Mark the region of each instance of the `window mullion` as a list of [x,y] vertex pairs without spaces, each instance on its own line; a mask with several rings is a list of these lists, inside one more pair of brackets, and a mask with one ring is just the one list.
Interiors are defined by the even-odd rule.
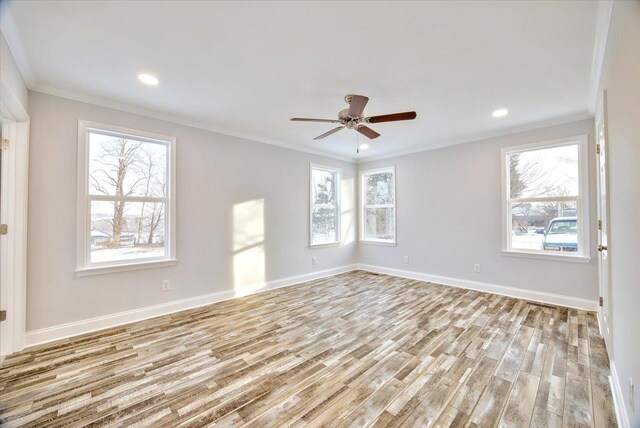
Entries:
[[165,203],[169,200],[165,197],[150,197],[128,196],[121,196],[99,195],[87,195],[88,199],[91,201],[105,201],[109,202],[113,201],[136,202],[148,202]]
[[556,197],[544,197],[522,198],[512,198],[508,199],[509,202],[514,203],[519,203],[542,202],[566,202],[577,201],[579,198],[579,196],[558,196]]

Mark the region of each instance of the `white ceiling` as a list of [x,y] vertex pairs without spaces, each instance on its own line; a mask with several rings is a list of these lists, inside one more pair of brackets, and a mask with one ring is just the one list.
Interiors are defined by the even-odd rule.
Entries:
[[[346,106],[342,97],[353,92],[371,97],[365,113],[371,115],[414,110],[419,114],[416,121],[378,124],[372,127],[381,134],[360,157],[369,157],[467,142],[537,124],[588,116],[590,81],[596,31],[597,3],[580,1],[474,2],[133,2],[20,1],[9,4],[16,32],[5,35],[33,89],[84,99],[99,99],[169,115],[175,120],[254,139],[355,158],[356,132],[344,130],[322,141],[312,141],[315,136],[331,128],[331,124],[291,123],[292,116],[334,118]],[[145,87],[135,78],[139,72],[150,72],[160,79],[158,87]],[[499,107],[508,107],[511,113],[503,119],[493,119],[490,112]]]

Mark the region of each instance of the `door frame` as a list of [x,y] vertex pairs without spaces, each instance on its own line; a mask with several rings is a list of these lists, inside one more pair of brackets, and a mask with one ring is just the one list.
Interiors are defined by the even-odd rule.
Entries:
[[3,177],[2,190],[3,196],[2,223],[8,225],[9,233],[1,236],[2,256],[0,263],[0,275],[2,275],[2,303],[7,312],[6,321],[2,322],[3,339],[0,348],[0,355],[8,355],[24,349],[26,332],[27,225],[29,145],[30,120],[26,110],[5,80],[0,79],[0,118],[3,123],[3,133],[9,141],[9,147],[3,151]]
[[[612,344],[613,338],[612,308],[611,301],[611,263],[612,261],[610,248],[611,244],[610,212],[609,171],[608,152],[610,148],[608,134],[607,103],[607,95],[606,90],[603,90],[598,102],[594,118],[596,147],[599,143],[599,127],[601,123],[604,128],[605,149],[605,159],[604,157],[606,175],[605,179],[606,221],[605,229],[607,232],[607,254],[608,260],[607,267],[607,271],[603,272],[602,260],[600,251],[597,252],[598,260],[598,273],[599,295],[602,299],[602,306],[598,306],[598,313],[600,332],[605,341],[609,358],[613,359],[613,348]],[[601,188],[600,159],[596,158],[596,200],[598,221],[602,220]],[[609,316],[605,327],[603,313],[605,306]],[[605,290],[602,279],[604,274],[607,278],[608,290]],[[596,229],[598,246],[600,243],[600,230]],[[600,156],[598,150],[596,156]]]

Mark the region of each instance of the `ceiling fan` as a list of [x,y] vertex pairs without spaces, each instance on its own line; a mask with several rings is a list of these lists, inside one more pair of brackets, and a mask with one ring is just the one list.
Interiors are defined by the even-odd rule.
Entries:
[[322,139],[345,128],[349,129],[353,129],[370,139],[375,139],[381,135],[366,125],[372,123],[378,123],[416,119],[417,115],[415,111],[374,116],[366,117],[362,114],[369,98],[361,95],[350,95],[345,96],[345,100],[349,105],[348,109],[341,110],[338,114],[338,119],[293,118],[292,117],[291,121],[314,122],[339,123],[339,126],[324,133],[314,138],[314,140]]

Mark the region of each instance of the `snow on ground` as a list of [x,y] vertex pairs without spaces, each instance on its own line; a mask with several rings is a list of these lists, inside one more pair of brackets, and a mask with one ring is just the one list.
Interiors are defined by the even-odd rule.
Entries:
[[130,260],[133,259],[144,258],[163,257],[165,253],[164,247],[156,246],[152,246],[148,247],[144,246],[133,246],[129,247],[124,247],[109,249],[100,248],[91,250],[91,262],[96,263],[112,261]]
[[543,250],[543,245],[544,235],[540,234],[528,234],[526,235],[512,235],[512,248],[521,249],[528,249]]

